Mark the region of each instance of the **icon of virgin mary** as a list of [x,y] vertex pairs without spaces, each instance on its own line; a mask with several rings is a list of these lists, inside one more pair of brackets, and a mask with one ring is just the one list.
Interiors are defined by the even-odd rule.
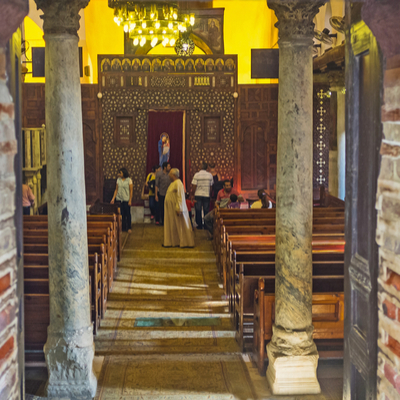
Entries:
[[164,132],[160,135],[160,139],[158,143],[159,160],[159,164],[161,167],[163,163],[169,161],[170,153],[170,146],[169,135],[165,132]]

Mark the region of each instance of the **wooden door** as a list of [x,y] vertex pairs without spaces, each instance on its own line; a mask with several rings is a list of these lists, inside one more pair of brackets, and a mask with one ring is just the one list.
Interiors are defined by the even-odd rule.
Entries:
[[376,41],[371,32],[361,19],[361,4],[348,2],[346,11],[347,25],[351,27],[346,34],[346,145],[346,239],[345,266],[345,347],[344,370],[344,399],[375,399],[377,379],[377,347],[378,325],[377,298],[378,250],[375,238],[376,232],[376,216],[375,203],[380,160],[379,151],[382,135],[381,119],[382,87],[382,69],[381,56]]

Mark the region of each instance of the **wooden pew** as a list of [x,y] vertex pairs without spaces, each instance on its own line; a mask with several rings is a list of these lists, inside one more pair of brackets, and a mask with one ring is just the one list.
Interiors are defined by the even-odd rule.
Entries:
[[[97,220],[97,216],[92,220],[87,220],[88,236],[99,234],[101,235],[106,234],[107,239],[106,250],[108,273],[107,271],[108,281],[107,288],[111,293],[112,290],[117,261],[117,254],[118,252],[116,244],[117,237],[116,234],[117,225],[114,216],[109,216],[105,215],[104,217],[112,217],[113,221],[101,221]],[[47,236],[47,215],[41,216],[24,216],[24,222],[23,226],[24,232],[24,237],[31,236]]]
[[114,204],[114,205],[106,203],[101,203],[100,201],[96,201],[89,209],[89,215],[94,216],[104,216],[111,215],[115,214],[118,227],[117,228],[118,239],[117,244],[118,251],[117,258],[119,262],[121,258],[122,248],[122,218],[119,206]]
[[[244,251],[248,252],[255,251],[260,251],[275,250],[275,235],[254,235],[250,236],[240,235],[232,235],[228,237],[226,246],[223,250],[223,259],[222,263],[223,271],[223,282],[226,295],[230,292],[231,274],[236,273],[239,271],[232,270],[231,262],[233,258],[233,251]],[[339,246],[340,250],[345,245],[344,234],[313,234],[313,242],[312,240],[313,249],[323,248],[328,244],[332,249],[332,246]]]
[[[312,300],[312,317],[314,329],[313,334],[313,338],[316,342],[320,358],[343,358],[344,320],[344,292],[327,293],[313,293]],[[272,328],[275,318],[275,295],[267,292],[264,278],[260,278],[258,282],[258,287],[255,291],[254,298],[254,330],[252,352],[252,360],[256,363],[258,370],[261,375],[265,375],[266,344],[272,339]]]
[[[239,265],[238,272],[233,276],[228,296],[231,314],[236,331],[236,338],[242,351],[245,349],[245,338],[250,339],[252,335],[253,303],[254,290],[257,288],[257,282],[260,277],[266,279],[266,284],[271,293],[274,293],[275,283],[275,250],[271,249],[268,251],[261,252],[262,256],[262,261],[254,265],[254,253],[251,251],[247,253],[247,257],[242,257],[242,261]],[[343,292],[344,270],[344,245],[340,250],[326,246],[326,250],[319,247],[313,247],[313,286],[315,291]],[[338,261],[338,255],[342,256]]]
[[[26,264],[24,259],[24,298],[25,350],[27,362],[44,361],[43,347],[47,339],[47,328],[50,322],[49,297],[48,265],[48,256],[37,254],[33,257],[28,254],[27,263],[34,261],[38,264]],[[91,298],[91,307],[93,331],[96,336],[100,324],[101,286],[98,260],[97,253],[89,256],[89,283]]]

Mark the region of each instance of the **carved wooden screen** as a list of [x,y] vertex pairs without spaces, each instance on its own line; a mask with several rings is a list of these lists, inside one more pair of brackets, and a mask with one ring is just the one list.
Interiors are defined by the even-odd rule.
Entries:
[[[91,202],[101,197],[102,189],[101,190],[102,175],[100,154],[101,146],[101,140],[96,122],[97,110],[97,98],[98,86],[96,85],[86,84],[82,86],[82,102],[83,132],[85,155],[85,168],[86,192],[87,202]],[[41,127],[45,122],[45,84],[41,83],[26,83],[22,85],[23,93],[22,104],[23,128],[34,128]]]
[[242,191],[254,191],[261,188],[274,191],[276,180],[277,125],[278,105],[278,85],[241,85],[239,88],[239,127],[238,164],[240,167],[240,172],[238,178],[240,187]]

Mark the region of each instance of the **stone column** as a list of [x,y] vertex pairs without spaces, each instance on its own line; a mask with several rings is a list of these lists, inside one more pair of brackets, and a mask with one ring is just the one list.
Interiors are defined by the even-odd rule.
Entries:
[[[345,80],[344,71],[332,71],[328,73],[328,77],[330,85],[330,90],[337,92],[337,162],[335,166],[335,173],[337,177],[337,181],[338,185],[337,190],[337,196],[344,201],[345,195]],[[330,172],[330,180],[331,178],[331,170]],[[333,192],[332,194],[336,196]]]
[[319,9],[327,0],[268,0],[268,6],[275,11],[278,21],[276,25],[279,30],[279,86],[277,176],[276,245],[275,320],[273,328],[273,337],[267,347],[269,361],[267,379],[274,394],[305,394],[320,393],[320,388],[316,375],[318,356],[317,350],[312,338],[312,238],[313,176],[312,92],[313,84],[312,41],[314,25],[312,21]]
[[49,265],[50,322],[47,341],[44,348],[49,377],[47,385],[48,398],[67,399],[92,399],[95,395],[97,383],[92,367],[94,354],[93,331],[90,312],[87,232],[81,97],[78,50],[79,11],[88,4],[88,0],[36,0],[37,5],[44,13],[44,37],[46,44],[46,62],[45,66],[46,92],[45,102],[47,139]]

